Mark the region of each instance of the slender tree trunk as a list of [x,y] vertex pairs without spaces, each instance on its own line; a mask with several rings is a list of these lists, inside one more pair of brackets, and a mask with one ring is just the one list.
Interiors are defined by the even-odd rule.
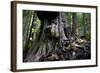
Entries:
[[86,20],[87,22],[84,12],[83,14],[83,26],[84,36],[86,33],[86,29],[87,31],[86,26]]
[[32,32],[33,25],[36,25],[34,24],[35,20],[34,22],[35,16],[35,14],[34,11],[30,22],[30,29],[27,31],[29,31],[28,34],[29,34],[27,40],[26,38],[26,42],[23,50],[24,54],[24,57],[23,57],[25,60],[29,47],[28,48],[30,40],[30,39]]
[[77,14],[75,13],[73,13],[72,18],[72,33],[75,34],[76,34],[77,30]]

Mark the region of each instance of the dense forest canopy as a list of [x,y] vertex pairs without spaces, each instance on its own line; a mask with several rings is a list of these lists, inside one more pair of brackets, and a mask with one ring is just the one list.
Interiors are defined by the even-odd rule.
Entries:
[[[90,50],[91,34],[91,14],[89,13],[71,12],[66,12],[50,13],[50,15],[48,11],[48,14],[47,12],[43,14],[38,11],[28,10],[23,10],[23,52],[24,56],[23,57],[23,61],[35,61],[33,60],[38,61],[44,61],[44,59],[42,60],[37,59],[39,60],[37,60],[34,56],[34,59],[31,54],[33,54],[32,51],[35,51],[32,49],[37,49],[35,48],[41,49],[40,47],[37,47],[42,45],[39,44],[40,45],[36,46],[39,42],[40,41],[43,46],[42,46],[44,51],[46,51],[45,53],[43,52],[42,54],[46,54],[47,51],[48,50],[44,50],[44,48],[47,49],[48,46],[45,45],[49,45],[45,43],[54,42],[56,42],[53,44],[57,45],[56,48],[59,47],[63,47],[58,45],[59,43],[59,41],[56,41],[60,39],[56,38],[57,36],[62,35],[63,35],[63,38],[67,38],[67,40],[71,40],[73,38],[69,38],[75,36],[74,39],[75,37],[75,46],[78,45],[78,47],[83,47],[87,48],[85,47],[83,41],[84,43],[85,41],[85,45],[89,45],[88,46]],[[78,55],[77,54],[75,50],[75,52],[70,51],[65,53],[67,53],[67,54],[67,56],[71,57],[70,59],[77,59],[73,57]],[[54,26],[54,31],[56,33],[52,34],[48,35],[50,36],[55,34],[54,38],[53,38],[53,41],[51,41],[52,39],[48,38],[48,36],[46,36],[46,35],[51,32],[47,32],[50,30],[52,33],[51,29],[52,31]],[[55,56],[55,58],[58,59],[59,57],[58,58],[58,53],[56,54],[53,53],[51,57],[53,57],[54,54]],[[78,41],[82,42],[81,46],[79,46],[80,44],[81,43],[76,44],[76,40],[80,40]],[[54,15],[52,14],[57,14],[58,16],[59,17],[55,16],[56,17],[58,18],[54,19],[53,20],[54,16]],[[32,60],[27,60],[31,58],[27,58],[31,55]],[[61,29],[62,33],[62,34],[56,32],[59,32]],[[64,58],[63,57],[65,56],[61,55],[59,56],[64,59]],[[48,41],[43,42],[42,40],[43,40],[45,39]],[[51,16],[45,16],[46,13],[49,15]],[[66,44],[66,39],[63,40],[65,40],[64,43],[65,43],[64,45]],[[64,25],[63,26],[59,24],[62,24],[62,21]],[[39,56],[37,55],[36,54],[39,52],[37,51],[38,52],[33,55]],[[46,33],[43,32],[45,32],[44,29],[46,29]],[[67,44],[67,49],[69,47]],[[59,30],[59,26],[61,26],[60,28]],[[39,58],[45,57],[43,56]],[[42,16],[40,19],[41,14]],[[71,53],[71,55],[69,54],[68,53]],[[41,38],[43,39],[41,40],[40,40]],[[51,47],[50,45],[49,49]],[[67,59],[67,58],[65,59],[66,61]],[[61,21],[59,20],[62,19]],[[74,42],[69,42],[72,43]],[[88,44],[86,44],[87,43],[88,41]],[[66,47],[66,46],[62,46],[65,47]],[[46,58],[45,61],[47,60]],[[64,49],[63,51],[65,51]],[[43,44],[44,43],[46,44]],[[90,56],[90,53],[89,54]],[[49,60],[49,57],[48,58]]]

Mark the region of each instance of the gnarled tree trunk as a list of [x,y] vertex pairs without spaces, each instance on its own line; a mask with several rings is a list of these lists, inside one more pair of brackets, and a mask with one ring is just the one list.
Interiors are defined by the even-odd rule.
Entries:
[[[75,43],[78,41],[73,41],[75,40],[71,39],[72,35],[72,33],[70,30],[72,30],[68,27],[65,27],[66,23],[66,19],[65,18],[64,13],[60,12],[56,12],[42,11],[38,11],[36,12],[38,17],[41,21],[40,31],[38,35],[37,36],[36,40],[35,40],[32,48],[30,48],[27,54],[26,59],[24,59],[24,62],[28,62],[43,61],[50,61],[65,60],[80,59],[80,55],[82,55],[81,59],[82,57],[83,59],[84,54],[81,54],[85,51],[83,51],[84,49],[84,45],[83,45],[80,43]],[[67,28],[68,30],[66,30]],[[79,53],[76,53],[77,52]]]

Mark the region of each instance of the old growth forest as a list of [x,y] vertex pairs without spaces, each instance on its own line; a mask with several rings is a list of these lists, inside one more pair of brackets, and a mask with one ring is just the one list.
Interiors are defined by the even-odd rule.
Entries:
[[39,11],[27,10],[23,10],[23,16],[22,14],[23,20],[23,41],[23,62],[35,62],[50,61],[54,61],[71,60],[78,60],[91,59],[91,14],[89,13],[71,12],[62,12],[44,11]]

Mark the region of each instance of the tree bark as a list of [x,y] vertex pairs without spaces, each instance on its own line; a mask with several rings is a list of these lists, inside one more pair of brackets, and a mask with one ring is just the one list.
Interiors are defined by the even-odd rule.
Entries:
[[[41,22],[40,31],[36,39],[37,40],[33,42],[36,42],[34,43],[32,48],[31,49],[30,48],[26,57],[26,59],[24,59],[24,62],[30,62],[45,61],[50,61],[65,60],[70,60],[75,59],[80,56],[80,53],[76,54],[76,52],[80,51],[84,51],[82,49],[85,48],[81,45],[80,47],[79,44],[81,43],[75,43],[79,41],[75,40],[77,41],[73,41],[73,40],[68,38],[65,34],[66,34],[64,29],[68,29],[66,28],[65,27],[66,23],[64,19],[66,18],[63,19],[64,15],[62,12],[56,13],[58,12],[44,12],[46,11],[42,12],[44,11],[40,12],[42,11],[38,12],[37,13],[38,18],[42,21]],[[73,14],[73,34],[76,34],[77,24],[76,14],[74,12]],[[82,50],[78,49],[78,48],[82,48],[80,49]],[[70,30],[69,33],[71,33]],[[49,18],[50,17],[52,18]]]
[[72,18],[72,33],[75,34],[77,33],[77,14],[75,13],[73,13]]

